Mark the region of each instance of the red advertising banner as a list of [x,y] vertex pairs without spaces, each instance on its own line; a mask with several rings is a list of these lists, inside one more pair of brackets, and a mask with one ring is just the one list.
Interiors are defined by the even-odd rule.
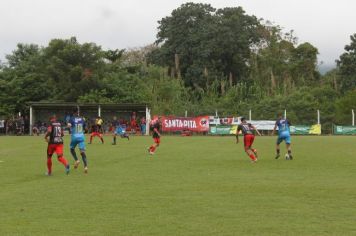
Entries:
[[[165,116],[161,116],[162,127],[162,131],[170,132],[181,131],[203,132],[208,132],[209,130],[209,116],[189,117],[185,117]],[[154,120],[158,119],[155,115]]]

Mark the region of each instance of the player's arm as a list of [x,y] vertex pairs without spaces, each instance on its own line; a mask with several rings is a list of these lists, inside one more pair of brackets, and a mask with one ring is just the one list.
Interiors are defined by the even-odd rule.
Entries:
[[49,137],[52,131],[52,127],[50,125],[47,129],[45,136],[46,137],[44,137],[46,142],[48,143],[49,141],[48,137]]
[[273,136],[277,128],[277,122],[276,122],[273,129],[272,133],[272,137]]
[[162,136],[161,135],[157,128],[153,128],[155,129],[153,130],[156,134],[157,133],[158,136]]
[[259,136],[263,136],[261,134],[255,126],[251,125],[251,126],[256,132]]

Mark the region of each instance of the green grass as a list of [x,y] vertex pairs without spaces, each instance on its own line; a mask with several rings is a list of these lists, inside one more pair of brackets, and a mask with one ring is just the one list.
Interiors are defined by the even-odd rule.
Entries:
[[[259,151],[260,159],[257,164],[251,164],[244,152],[241,144],[235,145],[233,137],[163,137],[161,146],[153,157],[149,156],[146,149],[152,142],[150,137],[133,137],[129,142],[125,139],[118,139],[118,146],[110,146],[108,136],[104,145],[99,144],[98,139],[86,149],[89,162],[89,175],[84,175],[82,166],[77,170],[72,170],[69,176],[65,176],[63,166],[54,158],[53,176],[45,177],[46,166],[45,157],[46,144],[42,137],[0,137],[0,235],[356,235],[356,137],[292,137],[294,161],[274,160],[274,149],[275,137],[256,137],[255,146]],[[68,137],[65,144],[65,157],[72,162],[68,147]],[[281,152],[285,153],[284,145]]]

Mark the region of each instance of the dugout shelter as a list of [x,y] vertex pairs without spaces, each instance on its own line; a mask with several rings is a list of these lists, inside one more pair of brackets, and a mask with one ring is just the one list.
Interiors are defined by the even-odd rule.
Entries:
[[[28,105],[29,109],[30,129],[31,136],[32,134],[33,127],[41,123],[48,123],[50,115],[56,114],[58,121],[65,124],[66,116],[71,114],[76,107],[79,111],[80,116],[84,116],[90,125],[98,116],[102,117],[104,121],[105,127],[107,127],[115,115],[119,119],[123,119],[129,122],[134,111],[136,114],[136,120],[139,125],[139,120],[143,117],[145,117],[147,125],[151,118],[150,114],[150,110],[148,104],[110,104],[88,103],[75,103],[53,102],[30,102],[26,105]],[[149,132],[149,127],[150,126],[146,125],[146,136]]]

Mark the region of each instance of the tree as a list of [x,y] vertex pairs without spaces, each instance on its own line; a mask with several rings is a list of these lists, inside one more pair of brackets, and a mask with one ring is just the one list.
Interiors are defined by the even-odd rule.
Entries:
[[345,48],[344,48],[346,52],[342,54],[337,62],[337,66],[339,70],[341,78],[341,91],[344,92],[355,89],[356,87],[356,34],[350,36],[351,42],[350,44],[345,46]]
[[259,41],[259,36],[258,29],[260,25],[256,17],[247,15],[241,7],[235,8],[226,8],[217,10],[207,4],[186,3],[172,12],[171,16],[163,18],[159,23],[157,38],[156,43],[161,44],[160,48],[151,54],[151,59],[164,58],[164,60],[155,60],[154,62],[159,63],[170,68],[171,75],[179,78],[181,76],[187,86],[197,89],[207,88],[210,83],[217,79],[221,82],[220,88],[221,92],[225,92],[225,86],[228,80],[231,86],[236,83],[242,81],[248,77],[248,61],[250,57],[251,47]]

